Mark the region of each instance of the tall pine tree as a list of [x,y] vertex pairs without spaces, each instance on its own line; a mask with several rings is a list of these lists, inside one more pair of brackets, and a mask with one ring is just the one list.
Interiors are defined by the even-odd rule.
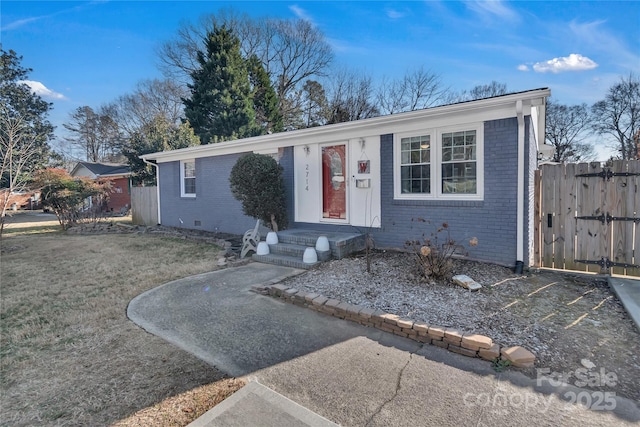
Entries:
[[197,58],[200,68],[191,73],[193,83],[188,85],[191,92],[191,98],[183,100],[185,105],[185,115],[202,144],[212,143],[257,135],[261,132],[255,121],[251,88],[247,64],[240,52],[240,41],[229,28],[221,26],[208,33],[205,41],[206,52],[198,51]]
[[262,63],[256,55],[252,55],[248,60],[249,73],[252,91],[253,102],[257,125],[261,128],[262,133],[275,133],[284,131],[283,118],[278,106],[278,99],[268,74]]

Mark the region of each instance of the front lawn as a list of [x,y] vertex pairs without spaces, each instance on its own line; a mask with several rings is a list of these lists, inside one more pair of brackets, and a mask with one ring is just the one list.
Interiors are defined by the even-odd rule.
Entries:
[[216,369],[159,338],[145,332],[126,318],[127,304],[136,295],[171,280],[216,269],[219,248],[210,244],[143,234],[69,235],[60,232],[53,226],[34,223],[30,226],[13,223],[1,240],[0,375],[1,398],[0,407],[0,424],[4,426],[39,425],[186,425],[241,386],[243,381],[227,379]]

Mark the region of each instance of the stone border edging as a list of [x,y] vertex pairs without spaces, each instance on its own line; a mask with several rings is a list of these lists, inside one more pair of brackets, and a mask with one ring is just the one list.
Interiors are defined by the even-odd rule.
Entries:
[[508,360],[512,366],[522,368],[534,367],[535,355],[520,346],[508,347],[502,347],[487,336],[475,334],[464,334],[456,329],[433,326],[409,319],[401,318],[397,315],[366,307],[346,303],[336,299],[330,299],[316,293],[308,293],[280,284],[269,284],[262,286],[253,286],[252,290],[258,293],[278,298],[295,305],[307,308],[342,319],[353,321],[367,327],[371,327],[416,341],[425,344],[431,344],[468,357],[477,357],[492,362],[498,359]]

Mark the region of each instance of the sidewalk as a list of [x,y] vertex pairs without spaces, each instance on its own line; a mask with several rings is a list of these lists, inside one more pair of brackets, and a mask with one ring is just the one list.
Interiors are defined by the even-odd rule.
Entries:
[[608,283],[620,301],[621,301],[627,312],[633,320],[640,332],[640,280],[633,280],[628,278],[616,277],[608,277]]
[[[458,355],[434,346],[425,346],[413,341],[332,317],[251,292],[251,286],[274,283],[301,271],[283,267],[253,263],[246,266],[222,270],[175,281],[149,291],[135,298],[129,305],[128,314],[132,320],[147,330],[194,354],[232,376],[241,376],[260,383],[260,392],[249,388],[195,422],[194,426],[239,425],[319,425],[295,415],[303,413],[315,422],[332,422],[347,426],[432,425],[490,425],[501,426],[524,425],[583,425],[588,426],[633,425],[640,421],[640,410],[635,402],[616,396],[614,389],[606,396],[569,386],[553,387],[549,382],[527,378],[515,369],[496,374],[490,363]],[[583,403],[590,403],[593,410],[569,403],[579,397]],[[320,415],[313,418],[308,411]],[[300,412],[298,404],[307,409]]]

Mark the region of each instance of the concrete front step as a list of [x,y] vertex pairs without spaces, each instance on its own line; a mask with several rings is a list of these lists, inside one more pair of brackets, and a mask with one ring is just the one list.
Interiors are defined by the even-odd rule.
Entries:
[[359,233],[334,232],[328,231],[322,231],[302,229],[290,229],[278,232],[278,239],[280,243],[286,243],[309,247],[315,247],[317,239],[321,236],[326,236],[329,240],[331,255],[333,258],[340,259],[353,253],[364,249],[365,240],[363,235]]
[[[275,254],[284,255],[296,258],[302,260],[306,249],[314,246],[305,246],[297,244],[289,243],[284,243],[280,242],[276,244],[269,245],[270,253]],[[330,251],[323,252],[321,251],[317,251],[318,261],[326,261],[330,259],[331,255]]]
[[252,259],[258,262],[268,263],[278,265],[302,269],[309,269],[318,263],[309,264],[303,262],[304,253],[307,248],[315,248],[317,240],[321,236],[326,236],[329,241],[330,250],[324,252],[316,251],[319,262],[327,261],[332,258],[340,259],[364,248],[364,236],[358,233],[325,232],[321,231],[297,229],[292,229],[278,232],[278,243],[269,245],[269,255],[261,255],[253,254]]
[[275,253],[271,253],[267,255],[261,255],[253,254],[252,257],[253,260],[258,262],[277,265],[301,269],[310,269],[320,263],[318,262],[311,264],[302,262],[302,257],[298,258],[290,256]]

